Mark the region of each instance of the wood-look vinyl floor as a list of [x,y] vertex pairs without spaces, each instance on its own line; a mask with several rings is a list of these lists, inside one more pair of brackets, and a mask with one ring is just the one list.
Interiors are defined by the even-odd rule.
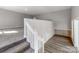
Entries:
[[45,43],[44,50],[45,53],[76,53],[76,47],[75,49],[70,38],[62,36],[56,35],[53,37]]

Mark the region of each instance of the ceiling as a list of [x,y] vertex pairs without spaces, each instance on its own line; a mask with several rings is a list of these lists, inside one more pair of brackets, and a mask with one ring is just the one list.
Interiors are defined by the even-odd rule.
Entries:
[[1,9],[4,9],[12,11],[21,13],[31,15],[38,15],[48,13],[62,10],[67,9],[72,7],[68,6],[0,6]]

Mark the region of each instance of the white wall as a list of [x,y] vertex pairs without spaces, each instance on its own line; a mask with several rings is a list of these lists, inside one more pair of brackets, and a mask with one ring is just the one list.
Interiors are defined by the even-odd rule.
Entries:
[[63,10],[55,12],[50,13],[37,16],[37,18],[41,19],[45,19],[49,20],[54,21],[54,26],[56,30],[69,30],[71,27],[71,17],[70,19],[71,15],[71,9],[66,9],[68,10]]
[[37,20],[27,19],[26,17],[25,21],[26,20],[34,31],[37,32],[40,37],[45,39],[45,41],[46,41],[51,38],[54,34],[54,30],[53,23],[54,22],[42,20],[36,19]]
[[75,18],[79,18],[79,6],[75,6],[73,7],[72,8],[72,20],[77,19]]
[[22,14],[14,12],[13,12],[6,10],[0,9],[0,29],[9,28],[22,27],[23,27],[24,23],[24,18],[29,18],[31,17],[23,14]]

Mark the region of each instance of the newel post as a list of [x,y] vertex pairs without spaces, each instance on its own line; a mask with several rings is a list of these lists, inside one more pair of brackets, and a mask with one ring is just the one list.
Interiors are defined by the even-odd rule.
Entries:
[[38,53],[39,50],[37,49],[39,49],[38,44],[38,37],[37,32],[34,32],[35,36],[34,37],[34,49],[35,53]]

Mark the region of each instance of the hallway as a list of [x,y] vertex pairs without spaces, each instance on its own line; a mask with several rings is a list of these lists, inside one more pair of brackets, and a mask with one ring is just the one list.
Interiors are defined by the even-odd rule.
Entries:
[[72,42],[70,38],[57,35],[54,36],[54,37],[50,39],[46,44],[45,42],[45,53],[76,53],[76,50],[73,46]]

